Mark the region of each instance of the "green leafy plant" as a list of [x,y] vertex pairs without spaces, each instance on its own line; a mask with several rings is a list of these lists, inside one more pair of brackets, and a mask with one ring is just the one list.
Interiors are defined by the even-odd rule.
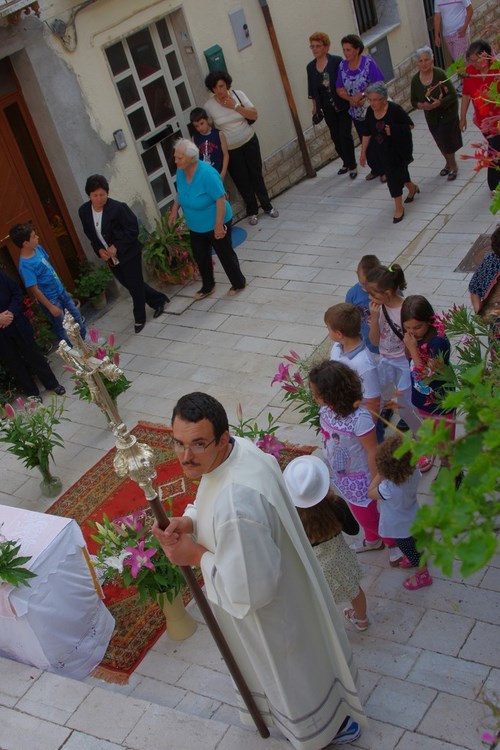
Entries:
[[151,533],[152,519],[147,511],[143,510],[111,520],[105,514],[102,522],[89,522],[90,526],[97,532],[90,537],[98,546],[95,564],[97,569],[101,571],[103,583],[110,583],[127,588],[133,586],[137,588],[140,601],[144,602],[149,599],[158,600],[164,596],[171,602],[186,583],[179,567],[171,563],[163,552],[160,545]]
[[16,588],[22,585],[29,586],[28,580],[36,576],[36,574],[23,567],[31,558],[30,556],[21,556],[18,554],[21,547],[20,543],[6,539],[0,532],[0,581],[4,581]]
[[15,411],[11,404],[6,404],[2,409],[3,416],[0,420],[0,441],[9,444],[8,451],[13,454],[22,461],[25,467],[29,469],[39,467],[43,473],[49,473],[49,462],[53,457],[53,451],[56,446],[63,447],[64,443],[63,439],[53,428],[63,420],[64,406],[65,399],[60,400],[53,396],[49,405],[45,405],[36,399],[32,399],[25,403],[21,398],[15,399],[19,410]]
[[491,324],[472,313],[468,308],[456,307],[436,321],[438,332],[458,341],[455,347],[457,361],[440,370],[440,376],[447,382],[443,393],[437,401],[446,411],[455,410],[458,433],[452,442],[449,427],[442,422],[436,427],[431,419],[424,420],[416,441],[407,433],[402,447],[397,451],[398,456],[410,449],[415,459],[425,455],[438,455],[445,461],[431,487],[434,502],[419,509],[412,531],[420,547],[447,575],[451,575],[454,559],[459,558],[461,574],[467,576],[484,567],[498,549],[498,532],[500,477],[498,470],[498,457],[500,453],[500,373],[499,366],[500,342]]
[[278,460],[286,446],[275,435],[279,425],[275,424],[276,420],[270,412],[267,417],[268,422],[267,427],[263,428],[259,427],[256,421],[249,420],[243,420],[242,404],[238,403],[236,411],[238,420],[238,425],[230,425],[232,432],[237,436],[251,439],[263,452],[274,455]]
[[[118,367],[120,361],[119,352],[119,347],[115,345],[115,337],[113,333],[109,334],[107,340],[100,340],[98,329],[88,329],[88,336],[89,340],[86,343],[86,347],[89,357],[93,357],[100,360],[107,358]],[[101,373],[102,380],[111,399],[116,400],[119,395],[124,392],[130,387],[131,383],[126,377],[123,372],[117,380],[111,380]],[[71,373],[71,378],[74,383],[74,393],[82,400],[90,402],[92,401],[91,393],[87,382],[80,377],[73,367],[65,364],[64,369]]]
[[[277,382],[281,384],[281,388],[283,392],[283,399],[294,404],[294,409],[298,410],[302,415],[301,423],[309,423],[315,430],[317,435],[320,431],[319,408],[313,397],[311,390],[306,384],[307,374],[309,369],[307,364],[297,353],[292,350],[289,354],[284,357],[288,364],[280,363],[278,371],[271,381],[271,385]],[[290,375],[290,368],[292,364],[296,366],[295,372]]]
[[178,219],[170,228],[168,224],[168,214],[164,214],[159,221],[155,219],[155,229],[150,233],[142,226],[139,238],[144,246],[144,259],[147,266],[160,281],[176,285],[182,285],[198,276],[198,270],[192,253],[189,236],[189,232],[183,218]]
[[113,278],[110,268],[106,263],[102,263],[96,266],[87,261],[83,261],[80,265],[80,270],[79,274],[75,280],[75,294],[85,299],[89,299],[98,295],[105,291],[107,287]]

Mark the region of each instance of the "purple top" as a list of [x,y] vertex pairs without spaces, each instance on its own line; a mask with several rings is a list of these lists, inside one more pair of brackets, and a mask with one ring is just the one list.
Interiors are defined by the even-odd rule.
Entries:
[[[343,60],[339,67],[336,83],[336,88],[345,88],[349,96],[364,92],[369,85],[378,81],[384,81],[383,74],[373,59],[369,56],[361,55],[360,64],[358,68],[353,70],[349,68],[348,60]],[[349,108],[349,113],[354,120],[364,120],[366,109],[362,106],[355,106],[351,105]]]

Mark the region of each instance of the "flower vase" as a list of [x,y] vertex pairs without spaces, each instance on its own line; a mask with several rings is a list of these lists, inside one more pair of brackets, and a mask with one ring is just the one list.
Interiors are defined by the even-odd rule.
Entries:
[[158,596],[157,601],[165,616],[166,620],[166,632],[170,639],[179,641],[187,639],[196,631],[197,623],[191,615],[186,611],[181,594],[176,595],[171,603],[165,594]]
[[42,480],[40,483],[40,489],[43,495],[50,498],[58,495],[62,489],[62,482],[60,478],[52,475],[49,469],[45,469],[40,466],[37,466],[42,476]]

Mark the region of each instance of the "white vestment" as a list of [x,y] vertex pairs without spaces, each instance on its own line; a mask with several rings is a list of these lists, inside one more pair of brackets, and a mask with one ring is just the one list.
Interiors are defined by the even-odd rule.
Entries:
[[[297,750],[320,750],[332,740],[347,715],[365,723],[364,714],[356,689],[357,675],[342,619],[289,496],[277,461],[245,439],[237,438],[228,460],[202,477],[195,502],[184,513],[192,518],[197,541],[209,550],[200,559],[207,597],[243,675],[267,724],[277,726]],[[238,693],[242,722],[253,723]]]

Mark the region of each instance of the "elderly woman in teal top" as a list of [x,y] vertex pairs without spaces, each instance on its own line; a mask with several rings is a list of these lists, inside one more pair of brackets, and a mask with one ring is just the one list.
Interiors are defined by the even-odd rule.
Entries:
[[187,139],[179,139],[174,146],[174,157],[177,169],[177,186],[178,194],[170,213],[168,222],[171,227],[177,219],[179,206],[182,208],[190,234],[191,247],[202,278],[202,286],[195,296],[198,300],[213,294],[215,282],[211,253],[213,247],[231,285],[228,295],[233,296],[246,287],[246,281],[241,271],[238,258],[232,246],[231,235],[232,209],[225,196],[225,190],[219,174],[211,165],[199,160],[199,151],[196,145]]

